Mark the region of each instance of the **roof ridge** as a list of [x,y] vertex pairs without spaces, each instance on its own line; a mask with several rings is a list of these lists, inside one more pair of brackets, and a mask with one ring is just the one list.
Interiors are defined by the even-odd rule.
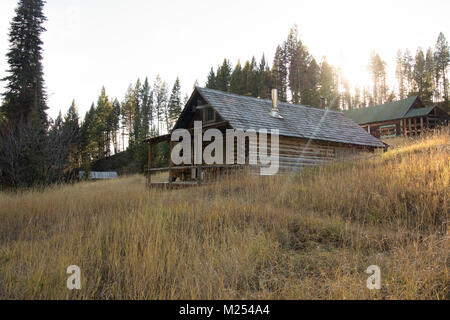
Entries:
[[[271,104],[273,100],[269,99],[265,99],[256,97],[240,95],[238,94],[226,92],[220,90],[203,87],[197,86],[195,88],[197,89],[216,92],[220,94],[239,97],[240,98],[246,98],[259,101],[259,102],[264,101],[266,101]],[[310,106],[308,106],[286,102],[278,101],[278,104],[286,105],[290,107],[292,106],[297,107],[317,110],[325,112],[342,113],[342,111],[336,110],[323,109]]]
[[385,102],[385,103],[372,106],[363,107],[359,108],[357,108],[346,110],[344,111],[361,110],[370,109],[379,107],[397,103],[408,100],[414,98],[413,101],[419,97],[417,96],[410,96],[410,97],[399,100],[389,102]]
[[[375,108],[397,103],[411,99],[413,101],[417,99],[418,97],[416,94],[415,96],[411,96],[406,98],[394,101],[389,102],[385,102],[385,103],[372,106],[364,107],[363,108],[351,109],[352,110],[366,109]],[[415,99],[412,99],[413,97]]]
[[242,98],[246,98],[259,101],[267,101],[271,103],[272,101],[269,99],[264,99],[256,97],[240,95],[238,94],[226,92],[216,89],[207,88],[205,87],[201,87],[197,86],[196,89],[211,91],[216,92],[220,94],[234,96]]

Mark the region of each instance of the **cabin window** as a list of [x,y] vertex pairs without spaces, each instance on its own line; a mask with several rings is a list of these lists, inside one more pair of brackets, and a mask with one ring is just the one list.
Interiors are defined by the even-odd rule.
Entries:
[[214,122],[215,120],[215,113],[213,109],[210,107],[206,107],[208,108],[203,109],[203,122],[205,123]]

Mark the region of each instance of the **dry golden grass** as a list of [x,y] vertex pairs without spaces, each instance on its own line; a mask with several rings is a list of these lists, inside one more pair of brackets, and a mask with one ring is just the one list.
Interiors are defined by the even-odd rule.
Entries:
[[[146,190],[144,177],[133,176],[111,181],[55,186],[43,191],[0,194],[0,298],[61,299],[226,299],[230,298],[285,299],[449,299],[449,253],[450,135],[448,129],[439,133],[417,140],[407,139],[385,154],[350,163],[337,163],[327,167],[307,170],[298,175],[265,178],[255,177],[224,180],[221,184],[178,190]],[[374,264],[381,267],[382,289],[371,291],[366,288],[366,267]],[[66,287],[68,265],[79,265],[82,273],[82,290],[69,291]]]

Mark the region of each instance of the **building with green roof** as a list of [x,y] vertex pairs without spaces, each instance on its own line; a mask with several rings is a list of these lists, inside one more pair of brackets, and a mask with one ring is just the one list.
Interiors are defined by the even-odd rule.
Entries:
[[418,96],[412,96],[405,99],[371,107],[348,110],[343,111],[346,116],[361,126],[374,136],[378,138],[384,138],[402,135],[410,136],[419,134],[426,129],[432,129],[440,125],[447,125],[450,120],[450,116],[443,110],[436,106],[425,106]]

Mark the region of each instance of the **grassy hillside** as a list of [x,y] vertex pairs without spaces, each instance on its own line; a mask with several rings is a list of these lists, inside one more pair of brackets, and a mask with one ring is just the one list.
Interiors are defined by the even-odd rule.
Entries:
[[[356,162],[334,164],[325,168],[306,170],[297,175],[265,178],[251,177],[224,181],[220,184],[174,191],[146,190],[143,176],[133,176],[109,182],[88,182],[70,186],[55,186],[44,191],[29,191],[18,194],[0,194],[0,298],[107,299],[111,298],[152,299],[206,298],[357,299],[449,299],[449,258],[450,132],[447,130],[420,140],[400,139],[391,142],[396,146],[387,153]],[[79,265],[82,273],[82,290],[69,291],[66,287],[66,268],[70,265]],[[367,290],[365,271],[370,264],[381,267],[382,290]]]

